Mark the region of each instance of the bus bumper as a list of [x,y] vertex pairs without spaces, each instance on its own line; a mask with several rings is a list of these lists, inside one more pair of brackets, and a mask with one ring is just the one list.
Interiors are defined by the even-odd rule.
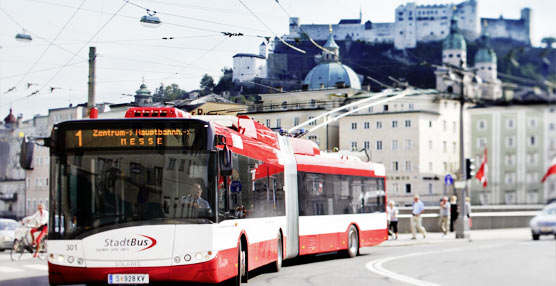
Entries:
[[72,267],[53,264],[48,261],[49,283],[53,285],[91,283],[107,283],[108,279],[108,274],[149,274],[149,283],[172,282],[188,282],[217,283],[228,279],[236,275],[237,270],[235,261],[230,261],[230,258],[235,257],[235,254],[230,256],[219,253],[215,258],[209,261],[201,263],[187,265],[148,267],[118,267],[100,268]]

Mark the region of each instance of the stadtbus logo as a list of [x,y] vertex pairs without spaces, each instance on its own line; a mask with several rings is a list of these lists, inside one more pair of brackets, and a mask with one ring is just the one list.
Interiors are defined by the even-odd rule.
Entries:
[[144,238],[134,238],[112,239],[105,238],[104,247],[145,247],[136,251],[143,251],[153,247],[157,244],[157,240],[149,236],[139,234],[136,235],[140,236]]

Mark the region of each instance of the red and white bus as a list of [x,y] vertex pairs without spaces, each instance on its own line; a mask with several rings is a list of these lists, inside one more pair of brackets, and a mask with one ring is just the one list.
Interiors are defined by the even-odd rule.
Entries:
[[50,212],[48,249],[49,283],[56,284],[95,283],[122,284],[146,284],[160,281],[229,282],[236,284],[246,281],[250,270],[269,264],[279,272],[283,260],[301,255],[341,251],[352,257],[358,254],[360,247],[376,245],[387,239],[385,183],[384,165],[345,159],[320,153],[316,145],[308,140],[281,136],[247,117],[195,117],[173,108],[130,108],[125,119],[108,119],[69,121],[56,124],[50,137],[51,159]]

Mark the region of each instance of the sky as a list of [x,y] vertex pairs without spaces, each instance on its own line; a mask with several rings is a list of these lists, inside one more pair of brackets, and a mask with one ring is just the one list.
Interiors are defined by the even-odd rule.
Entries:
[[[364,21],[381,22],[394,22],[394,8],[409,1],[389,0],[347,0],[341,1],[321,0],[77,0],[0,0],[0,119],[4,118],[12,107],[15,115],[22,114],[26,120],[37,114],[47,115],[49,109],[87,102],[88,62],[89,46],[95,46],[97,50],[96,67],[96,102],[122,103],[130,101],[142,82],[153,92],[160,84],[168,85],[175,83],[185,90],[197,89],[202,76],[209,73],[217,82],[222,68],[232,66],[232,56],[238,53],[257,53],[262,37],[288,34],[288,17],[299,17],[301,24],[322,24],[335,23],[344,18],[358,18],[361,9]],[[522,8],[531,7],[533,16],[533,45],[540,45],[541,37],[556,36],[556,20],[553,14],[556,9],[556,0],[478,0],[479,17],[518,19]],[[163,24],[156,28],[142,26],[139,21],[141,17],[155,11]],[[34,37],[32,42],[15,41],[15,35],[24,31]],[[417,4],[433,4],[456,3],[461,1],[439,1],[419,0]],[[227,37],[220,32],[243,33],[242,37]]]

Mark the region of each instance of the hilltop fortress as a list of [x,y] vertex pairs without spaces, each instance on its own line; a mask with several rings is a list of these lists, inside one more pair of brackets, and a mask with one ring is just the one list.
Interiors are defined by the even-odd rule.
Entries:
[[[370,43],[393,43],[396,49],[415,48],[418,42],[431,42],[443,40],[450,33],[450,21],[453,14],[457,20],[461,32],[468,41],[475,41],[483,32],[487,32],[491,38],[504,38],[530,45],[531,25],[531,11],[528,7],[521,9],[521,19],[504,19],[501,15],[499,19],[478,18],[477,0],[467,0],[458,4],[424,5],[417,5],[413,2],[398,6],[395,12],[395,23],[374,23],[369,20],[362,24],[362,12],[359,19],[343,19],[337,24],[332,25],[334,40],[341,40],[362,41]],[[300,18],[295,17],[290,18],[288,40],[305,39],[309,37],[317,41],[326,41],[329,33],[329,24],[300,24]],[[480,25],[486,21],[487,25]]]

